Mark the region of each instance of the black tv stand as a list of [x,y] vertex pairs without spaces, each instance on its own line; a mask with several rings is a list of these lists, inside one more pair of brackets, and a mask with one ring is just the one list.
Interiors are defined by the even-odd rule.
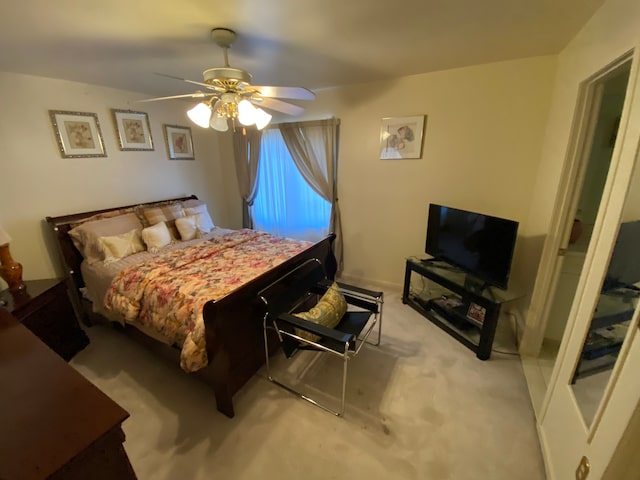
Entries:
[[449,264],[444,261],[437,258],[423,258],[419,260],[422,264],[429,265],[442,269],[449,270],[455,272],[462,272],[459,268]]
[[488,289],[490,285],[488,283],[478,279],[468,274],[466,274],[464,282],[464,288],[468,291],[473,292],[481,296]]
[[[477,359],[488,360],[490,356],[502,304],[520,297],[513,292],[495,289],[459,270],[438,262],[436,258],[426,262],[416,258],[408,258],[406,264],[402,301],[423,315],[476,353]],[[426,293],[411,291],[412,274],[420,275],[420,285],[427,279],[430,286]]]

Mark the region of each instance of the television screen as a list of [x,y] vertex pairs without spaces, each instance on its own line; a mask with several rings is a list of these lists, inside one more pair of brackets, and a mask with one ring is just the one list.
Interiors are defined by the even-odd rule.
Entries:
[[429,211],[425,252],[438,260],[444,261],[461,269],[487,284],[507,289],[510,269],[517,236],[518,222],[496,217],[434,204],[430,204]]

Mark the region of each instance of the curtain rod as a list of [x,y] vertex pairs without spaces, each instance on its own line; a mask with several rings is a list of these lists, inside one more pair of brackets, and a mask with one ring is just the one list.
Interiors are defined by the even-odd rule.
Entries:
[[301,125],[304,126],[315,126],[336,125],[340,125],[340,119],[333,117],[328,119],[321,119],[305,121],[295,122],[286,122],[268,125],[265,129],[278,128],[293,128]]

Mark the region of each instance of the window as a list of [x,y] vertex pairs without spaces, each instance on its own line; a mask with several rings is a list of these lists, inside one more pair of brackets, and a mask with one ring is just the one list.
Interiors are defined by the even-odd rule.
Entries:
[[254,226],[256,230],[264,231],[280,236],[315,241],[324,238],[329,232],[331,205],[313,190],[299,172],[285,144],[279,129],[271,128],[264,131],[262,136],[257,181],[257,193],[251,211]]

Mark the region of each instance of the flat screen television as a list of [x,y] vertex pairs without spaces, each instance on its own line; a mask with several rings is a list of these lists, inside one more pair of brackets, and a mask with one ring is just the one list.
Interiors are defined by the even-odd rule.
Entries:
[[482,285],[481,289],[488,285],[507,290],[513,255],[517,238],[518,222],[493,216],[430,203],[428,218],[425,252],[436,260],[440,260],[456,267],[471,275],[476,282]]

